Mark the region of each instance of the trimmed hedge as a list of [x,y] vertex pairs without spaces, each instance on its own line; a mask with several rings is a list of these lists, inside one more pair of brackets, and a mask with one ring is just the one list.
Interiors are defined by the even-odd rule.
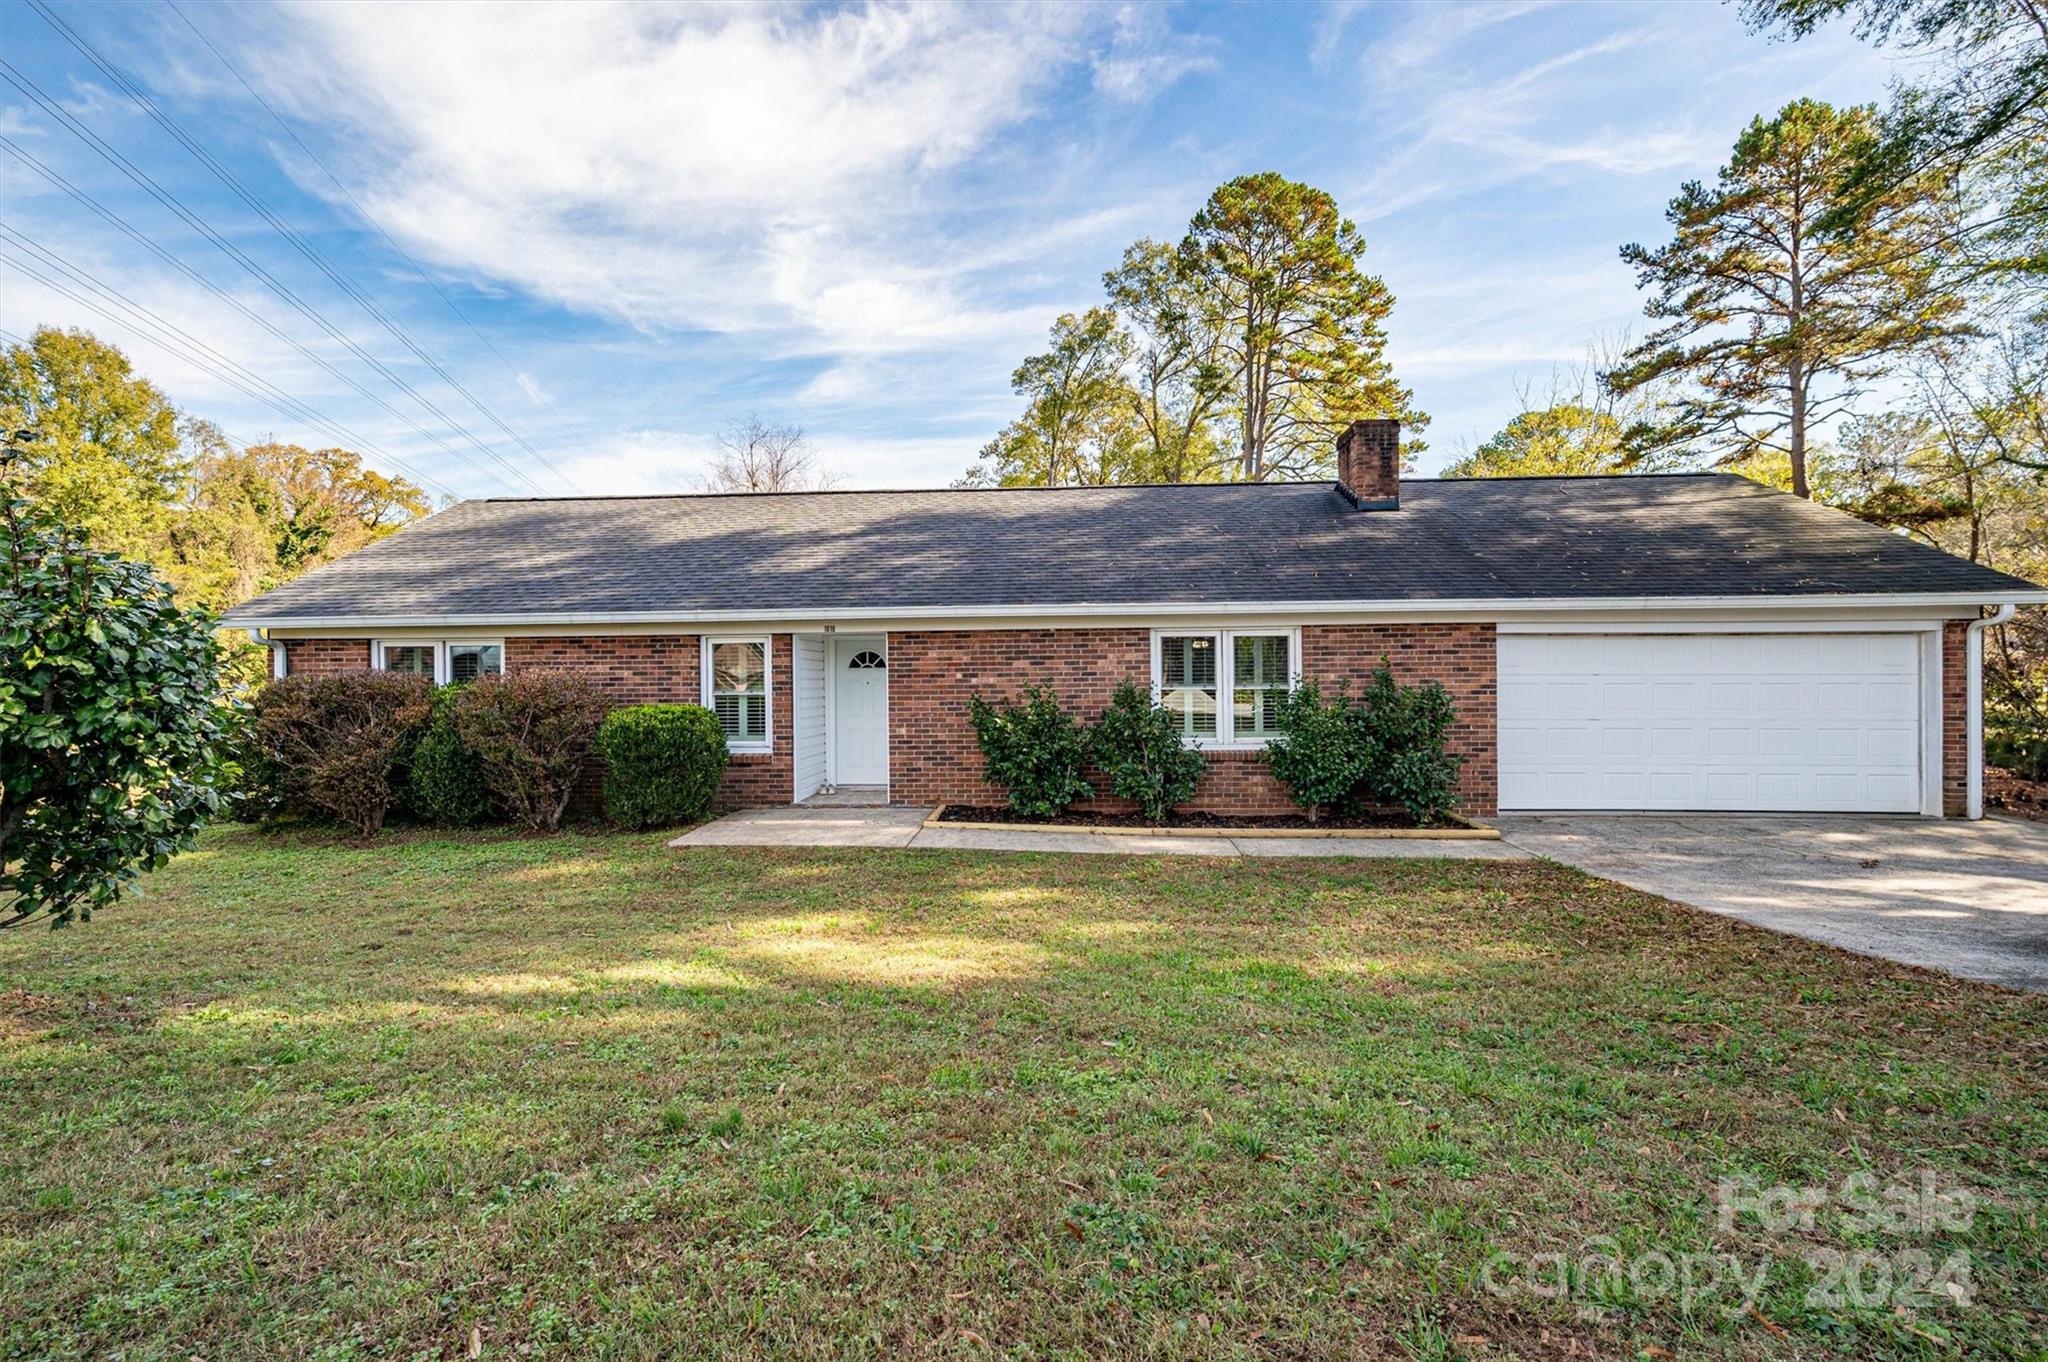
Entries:
[[1400,805],[1421,827],[1440,823],[1457,802],[1452,790],[1461,762],[1446,751],[1448,732],[1457,712],[1442,686],[1434,681],[1405,687],[1395,681],[1384,658],[1355,702],[1341,687],[1327,699],[1315,681],[1306,681],[1282,699],[1278,713],[1280,733],[1267,747],[1266,758],[1271,769],[1313,821],[1328,812],[1354,816],[1377,804]]
[[460,736],[454,724],[453,704],[463,685],[451,685],[436,692],[432,719],[412,750],[408,774],[411,811],[425,822],[443,826],[462,827],[484,822],[492,812],[493,798],[480,757]]
[[603,792],[606,817],[618,826],[635,829],[702,821],[711,812],[728,759],[726,739],[714,713],[701,705],[651,704],[616,708],[602,721],[594,745],[605,763]]
[[587,678],[565,672],[525,671],[482,678],[468,684],[456,696],[451,707],[456,734],[476,753],[497,802],[515,818],[540,831],[557,829],[592,748],[592,742],[610,705],[601,690]]
[[255,742],[282,777],[282,801],[310,803],[368,837],[374,835],[401,791],[396,777],[432,714],[432,686],[425,678],[386,672],[358,671],[285,678],[271,683],[254,700]]

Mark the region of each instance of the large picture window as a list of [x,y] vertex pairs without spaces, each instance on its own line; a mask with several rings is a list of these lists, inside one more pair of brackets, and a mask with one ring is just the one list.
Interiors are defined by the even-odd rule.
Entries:
[[704,703],[714,711],[731,749],[766,750],[770,745],[769,641],[763,638],[731,639],[708,638],[704,640]]
[[411,640],[378,640],[373,647],[372,664],[376,669],[428,677],[438,684],[471,681],[483,676],[502,674],[504,669],[502,640],[438,640],[422,642]]
[[1161,705],[1173,714],[1185,739],[1199,745],[1263,744],[1277,732],[1278,701],[1294,684],[1299,673],[1298,634],[1291,630],[1159,630],[1153,636],[1153,689]]

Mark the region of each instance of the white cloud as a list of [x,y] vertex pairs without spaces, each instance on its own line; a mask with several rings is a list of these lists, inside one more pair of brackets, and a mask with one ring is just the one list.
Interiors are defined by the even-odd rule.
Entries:
[[1170,10],[1162,4],[1125,4],[1116,11],[1111,45],[1093,59],[1094,89],[1112,99],[1124,103],[1142,103],[1155,97],[1188,75],[1216,68],[1215,42],[1200,35],[1174,33],[1169,22]]
[[[286,28],[244,52],[259,81],[301,117],[341,128],[355,147],[340,167],[372,214],[412,249],[442,265],[503,281],[554,303],[644,326],[761,334],[794,351],[864,352],[948,344],[1011,327],[986,264],[956,242],[981,166],[1069,70],[1090,62],[1105,96],[1121,99],[1199,68],[1208,57],[1143,12],[1063,7],[871,5],[816,11],[784,6],[712,8],[588,3],[574,6],[302,6],[283,12]],[[1025,203],[1022,214],[1053,222],[1050,205]],[[989,223],[974,233],[987,238],[1010,224]]]

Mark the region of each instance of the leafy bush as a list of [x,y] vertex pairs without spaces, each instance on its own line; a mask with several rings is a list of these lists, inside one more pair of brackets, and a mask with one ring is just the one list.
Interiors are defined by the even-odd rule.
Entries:
[[374,835],[401,791],[396,777],[432,712],[432,685],[423,677],[367,670],[288,677],[272,682],[255,699],[256,735],[264,754],[283,771],[283,798],[299,799],[330,814],[366,838]]
[[1281,700],[1278,713],[1280,733],[1267,748],[1267,761],[1313,821],[1327,811],[1351,816],[1376,805],[1399,805],[1422,827],[1441,822],[1456,802],[1452,789],[1461,763],[1445,750],[1449,729],[1457,714],[1443,686],[1433,681],[1405,687],[1396,682],[1384,658],[1356,702],[1341,689],[1327,699],[1315,681],[1306,682]]
[[1018,813],[1043,818],[1055,817],[1074,801],[1092,797],[1094,790],[1081,775],[1088,756],[1088,739],[1076,720],[1060,708],[1056,693],[1047,688],[1027,687],[1018,704],[996,707],[977,695],[970,697],[969,715],[985,760],[985,780],[1006,789],[1008,806]]
[[233,705],[221,698],[219,649],[208,617],[178,607],[168,586],[146,566],[89,548],[81,534],[0,489],[0,831],[0,927],[44,916],[59,927],[115,900],[129,883],[190,844],[201,821],[219,807],[223,744],[231,737]]
[[2041,781],[2048,780],[2048,736],[2029,731],[2019,724],[2004,725],[1992,716],[1986,715],[1985,760],[1987,765],[2011,771],[2016,776],[2024,780]]
[[603,785],[606,816],[615,824],[634,829],[703,820],[711,811],[729,755],[724,735],[714,712],[699,705],[652,704],[616,708],[606,717],[597,733],[596,748],[606,764]]
[[482,762],[454,727],[453,704],[463,685],[443,687],[435,694],[432,718],[414,746],[409,759],[408,779],[411,809],[420,819],[436,825],[462,827],[486,820],[492,809],[491,791]]
[[220,814],[232,821],[251,824],[263,823],[295,812],[287,793],[285,768],[266,751],[256,730],[253,714],[244,710],[238,715],[221,747]]
[[561,672],[524,671],[507,675],[484,677],[465,686],[451,704],[455,732],[478,756],[497,802],[516,818],[537,830],[552,831],[558,827],[610,704],[596,685],[583,677]]
[[1097,766],[1110,777],[1115,794],[1137,801],[1147,820],[1162,824],[1172,809],[1190,799],[1207,764],[1200,751],[1184,742],[1174,715],[1154,701],[1149,691],[1128,681],[1119,684],[1090,737],[1089,749]]
[[1375,803],[1401,805],[1420,826],[1440,823],[1457,802],[1453,790],[1461,762],[1446,751],[1448,732],[1457,712],[1444,688],[1435,681],[1404,687],[1395,681],[1384,658],[1361,697],[1375,759],[1366,784]]
[[1275,717],[1280,732],[1269,742],[1265,756],[1271,769],[1314,823],[1326,810],[1349,814],[1357,810],[1358,794],[1366,781],[1374,757],[1361,708],[1341,689],[1326,699],[1317,680],[1309,679],[1279,698]]

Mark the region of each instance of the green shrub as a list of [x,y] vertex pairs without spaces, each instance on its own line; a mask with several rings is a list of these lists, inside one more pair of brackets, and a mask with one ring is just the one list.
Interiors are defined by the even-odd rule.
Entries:
[[985,780],[1006,790],[1008,806],[1017,813],[1044,818],[1055,817],[1074,801],[1092,797],[1094,791],[1081,774],[1087,759],[1088,739],[1076,720],[1060,708],[1056,693],[1048,688],[1028,687],[1017,704],[996,707],[977,695],[970,698],[969,713],[985,763]]
[[432,712],[432,686],[425,678],[379,671],[356,671],[282,678],[266,687],[254,701],[256,739],[266,757],[282,772],[280,799],[315,806],[367,837],[374,835],[400,794],[396,776]]
[[1327,812],[1354,813],[1374,755],[1366,732],[1365,715],[1341,688],[1326,699],[1317,680],[1309,679],[1278,699],[1276,717],[1279,733],[1269,742],[1265,756],[1271,769],[1314,823]]
[[1163,823],[1173,808],[1190,799],[1207,764],[1203,754],[1183,740],[1176,717],[1154,701],[1148,690],[1128,681],[1119,684],[1090,737],[1089,748],[1095,764],[1109,777],[1115,794],[1136,801],[1147,819],[1155,824]]
[[408,777],[411,811],[423,821],[440,826],[463,827],[484,821],[493,812],[490,786],[481,760],[456,729],[453,713],[454,702],[463,685],[450,685],[435,693],[432,719],[419,738],[410,755]]
[[617,825],[634,829],[700,821],[710,814],[729,755],[724,735],[714,712],[699,705],[648,704],[613,709],[598,730],[595,747],[605,763],[603,790],[606,816]]
[[1395,681],[1384,658],[1361,697],[1374,759],[1366,784],[1375,803],[1400,805],[1420,826],[1439,824],[1457,802],[1453,790],[1461,762],[1446,751],[1449,730],[1457,713],[1444,688],[1434,680],[1405,688]]
[[1267,759],[1275,774],[1314,821],[1328,811],[1351,816],[1375,805],[1399,805],[1422,827],[1441,822],[1457,801],[1452,790],[1461,763],[1446,751],[1447,736],[1457,712],[1441,685],[1433,681],[1406,687],[1396,682],[1384,658],[1356,702],[1342,690],[1326,698],[1317,683],[1309,680],[1281,700],[1278,712],[1280,734],[1268,745]]
[[[170,587],[149,567],[93,548],[83,533],[14,495],[10,469],[0,462],[0,744],[0,929],[35,918],[63,926],[115,901],[136,879],[191,844],[201,822],[219,808],[223,753],[237,703],[222,696],[220,651],[208,616],[179,606]],[[20,411],[0,416],[10,432]]]
[[610,706],[600,689],[587,678],[564,672],[526,671],[486,677],[465,685],[450,705],[456,734],[477,754],[496,802],[518,820],[537,830],[553,831],[559,824],[590,754],[595,735]]
[[2039,781],[2048,780],[2048,735],[2028,731],[2023,725],[2002,723],[1998,717],[1986,715],[1985,760],[1987,765],[2007,770],[2023,780]]
[[237,823],[257,824],[308,812],[304,807],[295,805],[287,793],[286,772],[264,747],[256,731],[253,716],[245,711],[237,715],[221,748],[221,778],[219,786],[222,816]]

